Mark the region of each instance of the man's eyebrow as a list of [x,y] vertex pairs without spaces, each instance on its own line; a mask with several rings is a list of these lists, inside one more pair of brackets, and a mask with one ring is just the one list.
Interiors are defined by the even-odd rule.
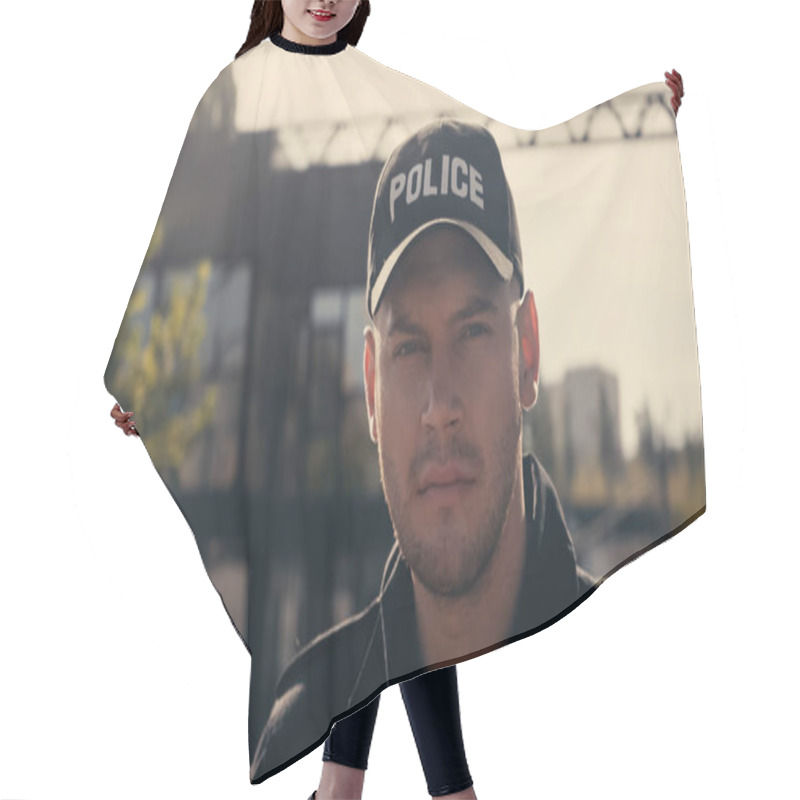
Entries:
[[[483,296],[474,296],[466,306],[452,314],[447,324],[451,325],[482,313],[498,313],[497,306],[489,299]],[[390,338],[398,333],[419,334],[423,332],[422,328],[409,320],[409,314],[405,313],[397,317],[393,322],[386,337]]]

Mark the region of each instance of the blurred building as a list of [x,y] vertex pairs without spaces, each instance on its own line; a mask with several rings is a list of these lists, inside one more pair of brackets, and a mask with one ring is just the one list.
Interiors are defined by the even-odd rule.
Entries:
[[591,506],[607,504],[614,483],[624,470],[624,459],[622,450],[618,376],[597,365],[568,369],[562,382],[542,384],[536,406],[525,415],[524,448],[534,452],[547,469],[563,496],[561,500],[578,505]]

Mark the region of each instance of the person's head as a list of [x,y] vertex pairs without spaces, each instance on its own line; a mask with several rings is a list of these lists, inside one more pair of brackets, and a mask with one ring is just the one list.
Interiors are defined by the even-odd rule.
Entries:
[[[282,33],[285,37],[301,44],[320,45],[343,39],[353,46],[357,45],[370,11],[370,0],[255,0],[251,13],[251,22],[246,40],[237,53],[237,58],[274,33]],[[314,11],[326,12],[315,16]]]
[[496,143],[486,128],[441,119],[418,132],[394,151],[381,173],[374,201],[370,230],[367,309],[373,321],[365,330],[365,388],[371,438],[377,443],[382,485],[399,545],[414,574],[430,591],[447,596],[467,593],[490,562],[502,532],[515,484],[521,485],[522,410],[533,407],[538,391],[539,351],[538,323],[532,292],[525,291],[516,215]]

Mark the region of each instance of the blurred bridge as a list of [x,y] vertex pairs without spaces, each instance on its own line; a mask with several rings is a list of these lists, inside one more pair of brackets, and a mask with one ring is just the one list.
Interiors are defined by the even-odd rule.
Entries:
[[[470,121],[484,126],[492,132],[501,151],[530,147],[594,144],[672,137],[676,135],[675,115],[668,103],[669,91],[665,90],[633,90],[596,106],[563,123],[536,131],[514,128],[487,116],[476,113],[469,115]],[[389,117],[377,115],[371,118],[360,117],[357,121],[322,121],[315,123],[304,120],[301,124],[284,126],[278,136],[279,148],[290,154],[289,159],[293,164],[306,166],[343,163],[338,153],[341,143],[351,140],[355,131],[363,143],[367,160],[384,162],[397,142],[432,120],[431,111],[427,109],[421,112]],[[446,117],[452,115],[448,109],[432,116]]]

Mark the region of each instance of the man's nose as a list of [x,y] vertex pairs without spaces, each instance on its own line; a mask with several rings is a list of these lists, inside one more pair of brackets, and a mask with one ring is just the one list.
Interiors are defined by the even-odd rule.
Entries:
[[457,369],[452,360],[445,357],[441,357],[431,359],[431,368],[428,376],[426,401],[422,416],[422,422],[424,426],[442,430],[460,424],[463,413],[463,406],[458,385],[458,378]]

